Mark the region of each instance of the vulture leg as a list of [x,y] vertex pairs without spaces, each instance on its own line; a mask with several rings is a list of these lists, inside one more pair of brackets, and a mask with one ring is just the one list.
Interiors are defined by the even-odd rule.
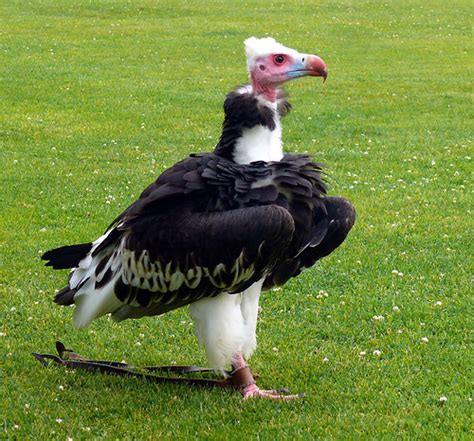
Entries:
[[259,397],[277,400],[292,400],[301,396],[285,394],[284,390],[263,390],[258,387],[245,359],[251,356],[255,349],[256,343],[255,333],[258,313],[258,302],[263,280],[262,278],[240,294],[230,294],[224,293],[212,298],[203,299],[191,305],[191,314],[196,326],[196,333],[201,344],[203,344],[211,367],[225,374],[225,366],[232,364],[231,383],[239,389],[244,399]]
[[292,395],[287,393],[285,389],[262,390],[257,386],[254,378],[246,362],[242,353],[240,352],[234,354],[232,361],[233,371],[231,375],[234,384],[239,388],[244,400],[251,398],[257,398],[257,397],[275,400],[287,401],[297,399],[303,397],[303,394]]

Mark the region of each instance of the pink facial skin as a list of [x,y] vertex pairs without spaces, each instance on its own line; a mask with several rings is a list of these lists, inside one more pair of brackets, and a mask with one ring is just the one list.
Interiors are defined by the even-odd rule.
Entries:
[[255,62],[255,66],[250,73],[253,88],[266,99],[272,102],[276,101],[276,89],[285,82],[296,78],[300,78],[306,76],[320,76],[326,79],[327,75],[327,68],[323,60],[315,55],[299,54],[296,57],[289,54],[279,54],[277,53],[258,58]]

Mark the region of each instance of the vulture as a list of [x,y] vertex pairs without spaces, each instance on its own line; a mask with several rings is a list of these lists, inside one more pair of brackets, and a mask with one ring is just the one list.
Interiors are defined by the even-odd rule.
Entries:
[[209,365],[218,372],[241,376],[239,388],[243,398],[293,399],[297,395],[285,395],[277,390],[263,390],[258,387],[246,361],[256,349],[256,326],[261,292],[283,284],[337,248],[345,239],[355,220],[355,211],[351,203],[342,198],[328,196],[322,166],[306,154],[283,153],[281,118],[290,111],[287,95],[280,87],[287,81],[309,76],[326,78],[328,71],[324,61],[316,55],[300,53],[269,38],[250,37],[244,41],[250,84],[238,87],[226,96],[224,104],[225,116],[219,141],[212,152],[193,154],[164,171],[129,207],[114,220],[102,236],[90,243],[63,246],[46,252],[42,257],[54,269],[71,269],[67,286],[57,292],[54,301],[60,305],[75,305],[72,324],[77,328],[86,327],[95,319],[108,314],[116,321],[158,315],[189,304],[198,340],[204,346]]

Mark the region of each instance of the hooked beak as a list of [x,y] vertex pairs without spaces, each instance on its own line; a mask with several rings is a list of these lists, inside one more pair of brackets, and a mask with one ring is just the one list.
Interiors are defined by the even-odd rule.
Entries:
[[328,75],[328,70],[324,61],[320,57],[313,55],[308,55],[306,60],[306,64],[308,71],[308,76],[318,76],[322,77],[325,82]]
[[299,78],[307,76],[323,77],[323,81],[325,81],[328,75],[328,71],[325,62],[319,57],[314,55],[306,54],[301,56],[301,61],[294,65],[292,69],[288,73],[288,79]]

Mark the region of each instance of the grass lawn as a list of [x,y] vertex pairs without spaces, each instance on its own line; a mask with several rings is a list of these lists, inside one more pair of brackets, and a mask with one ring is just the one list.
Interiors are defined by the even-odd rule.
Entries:
[[[472,101],[471,1],[319,1],[229,2],[9,0],[0,5],[0,159],[1,163],[0,234],[0,439],[313,439],[469,439],[472,388],[469,354],[472,260]],[[251,361],[263,387],[285,386],[296,392],[306,392],[306,399],[289,403],[242,401],[237,393],[169,385],[150,385],[142,381],[41,367],[29,353],[33,351],[52,352],[56,338],[86,356],[125,360],[136,364],[205,363],[204,352],[196,343],[187,309],[118,325],[103,317],[81,332],[72,329],[71,310],[52,304],[53,291],[64,285],[67,273],[45,269],[38,256],[52,247],[94,239],[161,171],[192,152],[212,150],[220,133],[223,97],[235,86],[247,81],[242,40],[251,35],[268,35],[297,50],[320,54],[330,67],[328,82],[308,78],[287,85],[295,110],[283,121],[286,150],[310,153],[329,166],[332,193],[349,198],[358,209],[358,221],[346,243],[328,258],[281,289],[263,295],[258,349]]]

